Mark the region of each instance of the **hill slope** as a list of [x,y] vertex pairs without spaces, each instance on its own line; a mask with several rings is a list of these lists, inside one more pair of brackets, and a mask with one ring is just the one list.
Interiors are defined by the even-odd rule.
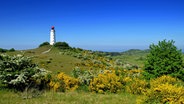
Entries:
[[[74,57],[68,55],[60,54],[60,53],[65,50],[61,50],[55,47],[49,46],[44,46],[39,48],[33,49],[20,51],[10,52],[6,53],[11,55],[18,54],[22,54],[29,57],[32,57],[34,63],[36,63],[40,66],[38,67],[44,68],[48,70],[53,72],[57,72],[61,71],[67,73],[65,74],[70,74],[71,70],[76,66],[75,64],[80,62],[81,60]],[[50,50],[49,52],[47,51]]]
[[[44,46],[34,49],[20,51],[10,52],[6,52],[11,55],[18,54],[23,54],[26,56],[32,57],[34,63],[37,63],[39,66],[40,67],[44,68],[53,72],[57,72],[61,71],[66,73],[67,74],[71,74],[71,71],[79,64],[89,62],[89,60],[92,61],[93,61],[99,58],[98,56],[102,56],[103,57],[108,56],[108,57],[113,59],[114,60],[118,60],[124,63],[125,65],[126,63],[129,64],[134,65],[143,66],[144,61],[146,56],[148,53],[148,52],[146,49],[145,51],[139,50],[134,49],[119,53],[113,53],[95,52],[90,51],[86,52],[84,52],[86,51],[81,49],[65,50],[56,48],[49,45],[45,46]],[[85,57],[90,59],[87,61],[79,57]],[[82,65],[82,69],[83,68],[87,69],[86,65]],[[95,59],[93,58],[97,56],[98,58]],[[70,55],[73,54],[75,55]],[[81,69],[81,66],[80,67]]]
[[120,60],[124,63],[128,63],[140,66],[142,67],[146,58],[146,57],[149,52],[149,50],[144,50],[134,49],[130,49],[130,50],[123,52],[115,53],[111,53],[113,58],[115,59],[119,59]]

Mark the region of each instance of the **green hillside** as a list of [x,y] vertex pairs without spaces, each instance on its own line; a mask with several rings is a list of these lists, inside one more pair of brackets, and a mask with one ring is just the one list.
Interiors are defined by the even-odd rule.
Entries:
[[110,53],[106,53],[108,54],[114,59],[118,59],[124,63],[132,64],[135,65],[142,67],[143,67],[144,62],[148,53],[149,53],[149,50],[144,50],[134,49],[130,49],[130,50],[123,52],[118,52]]
[[[33,57],[33,62],[37,63],[39,66],[46,69],[54,72],[58,72],[60,71],[64,72],[68,74],[71,74],[71,69],[72,71],[75,67],[77,63],[78,64],[84,61],[86,61],[76,57],[82,57],[82,53],[86,50],[78,49],[71,49],[67,50],[63,49],[58,49],[57,47],[53,47],[49,45],[45,45],[47,46],[44,46],[34,49],[20,51],[10,52],[6,52],[11,55],[18,54],[23,54],[26,56]],[[117,60],[121,62],[125,65],[126,64],[135,65],[139,67],[143,67],[146,57],[149,52],[149,50],[142,50],[136,49],[132,49],[124,52],[100,52],[96,51],[94,52],[90,51],[94,54],[98,56],[106,57],[111,58],[114,60]],[[50,49],[50,50],[48,53],[47,51]]]
[[[80,63],[81,60],[77,58],[73,57],[69,55],[60,54],[66,50],[63,50],[56,48],[58,47],[53,47],[49,45],[47,46],[45,46],[34,49],[26,50],[12,52],[8,52],[6,53],[12,55],[19,54],[23,54],[25,56],[32,57],[33,62],[39,65],[39,67],[41,67],[53,72],[61,72],[61,71],[66,73],[69,74],[70,74],[72,69],[74,68],[76,63]],[[50,50],[48,53],[47,51],[50,49]]]
[[[60,71],[64,72],[68,74],[72,74],[70,73],[76,65],[84,61],[86,61],[79,58],[80,57],[82,57],[82,52],[86,51],[82,49],[71,49],[67,50],[63,49],[58,49],[57,47],[53,47],[49,45],[47,45],[34,49],[26,50],[10,52],[5,52],[8,54],[12,55],[19,54],[23,54],[26,56],[33,57],[33,62],[37,63],[39,66],[46,69],[54,72],[58,72]],[[114,60],[117,60],[123,63],[124,64],[128,64],[135,65],[139,67],[143,67],[147,54],[148,56],[149,50],[130,49],[131,50],[129,50],[122,52],[102,52],[94,51],[96,52],[90,51],[94,54],[98,56],[106,57],[111,58]],[[48,52],[46,52],[50,49],[52,49]],[[76,55],[73,55],[74,54]],[[78,56],[79,54],[79,57]],[[184,61],[184,58],[183,59]]]
[[[13,82],[21,86],[16,88],[22,88],[22,82],[28,81],[32,82],[28,84],[22,92],[14,92],[11,90],[5,88],[4,79],[0,84],[0,90],[1,96],[0,103],[5,104],[13,103],[15,102],[20,104],[25,103],[29,104],[36,103],[42,103],[40,104],[51,103],[56,104],[60,103],[64,103],[68,104],[73,103],[82,103],[91,104],[95,103],[102,104],[110,103],[115,104],[134,104],[138,102],[146,102],[147,99],[150,100],[149,102],[157,101],[157,97],[165,101],[165,95],[169,95],[169,97],[175,95],[173,98],[177,98],[183,103],[184,99],[179,97],[184,95],[184,93],[179,93],[184,91],[183,85],[184,85],[183,81],[176,79],[173,77],[164,75],[153,80],[145,80],[142,75],[143,71],[143,67],[146,57],[149,53],[149,50],[143,50],[133,49],[123,52],[102,52],[85,50],[78,48],[65,47],[63,50],[61,47],[52,46],[48,45],[45,45],[35,49],[11,51],[1,52],[9,55],[1,55],[3,56],[9,56],[11,60],[5,61],[4,68],[6,73],[1,75],[10,78],[10,76],[15,74],[8,73],[15,70],[16,80],[13,79],[10,84]],[[24,57],[20,55],[28,56],[24,58],[31,57],[33,63],[38,64],[39,68],[49,70],[48,76],[43,76],[43,70],[34,72],[34,71],[38,65],[33,65],[36,67],[25,67],[26,70],[20,71],[21,74],[17,74],[17,69],[20,70],[18,66],[24,65],[26,66],[30,64],[19,64],[19,62],[24,63],[24,60],[20,61],[18,56]],[[27,77],[24,75],[32,75],[32,73],[35,74],[31,77]],[[2,60],[6,60],[7,57],[1,57]],[[148,93],[149,95],[152,98],[146,98]],[[16,98],[12,100],[9,100],[9,97]],[[172,94],[168,88],[173,90]],[[41,90],[38,88],[44,88],[45,85],[45,89]],[[159,89],[160,90],[155,92],[155,89]],[[23,80],[27,78],[31,78],[27,80]],[[15,60],[14,57],[18,57]],[[34,80],[35,84],[32,84]],[[173,84],[167,84],[171,82]],[[34,85],[31,88],[30,85]],[[9,65],[11,66],[9,69]],[[164,84],[161,86],[159,85]]]

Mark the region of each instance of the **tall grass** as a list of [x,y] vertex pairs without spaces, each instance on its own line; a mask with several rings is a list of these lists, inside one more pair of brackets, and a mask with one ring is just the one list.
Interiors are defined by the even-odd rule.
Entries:
[[136,97],[137,96],[124,93],[116,94],[100,94],[85,92],[80,92],[80,93],[76,91],[72,92],[61,93],[57,92],[50,91],[48,92],[44,92],[40,97],[27,99],[23,99],[21,95],[10,91],[4,90],[0,90],[0,104],[135,104],[136,102]]

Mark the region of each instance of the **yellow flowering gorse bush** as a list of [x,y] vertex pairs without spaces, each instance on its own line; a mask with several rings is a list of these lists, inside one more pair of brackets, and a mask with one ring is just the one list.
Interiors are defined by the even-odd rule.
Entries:
[[122,86],[121,81],[120,83],[120,78],[114,73],[106,71],[106,72],[103,73],[98,75],[97,77],[92,80],[89,86],[90,91],[100,93],[110,92],[115,93],[121,90]]
[[78,79],[76,79],[67,75],[62,72],[60,73],[56,76],[56,79],[52,80],[49,85],[50,85],[51,89],[52,87],[54,91],[58,91],[60,89],[64,90],[62,91],[68,90],[72,91],[78,88]]
[[166,104],[164,103],[175,104],[184,104],[184,88],[183,86],[179,86],[178,83],[181,81],[177,80],[179,79],[173,78],[169,76],[164,75],[164,76],[159,77],[155,79],[152,79],[150,82],[150,89],[148,89],[145,93],[144,92],[145,96],[137,99],[137,103],[141,103],[139,104],[145,103],[143,104],[152,103],[157,103],[161,104],[159,103]]
[[168,83],[174,85],[178,83],[179,83],[179,79],[178,81],[177,79],[170,76],[164,75],[155,79],[152,79],[150,82],[151,87],[156,87],[161,84],[165,84]]
[[137,79],[139,78],[135,78],[131,80],[129,81],[131,81],[129,85],[128,83],[126,86],[126,91],[133,94],[144,94],[148,88],[148,84],[145,80]]
[[170,84],[166,83],[167,84],[161,84],[154,88],[152,88],[149,90],[147,92],[144,97],[141,98],[137,100],[137,103],[144,104],[151,103],[172,104],[184,104],[184,89],[183,87]]
[[141,72],[144,70],[139,69],[135,69],[129,70],[125,69],[121,71],[121,74],[127,77],[133,77],[131,78],[140,77],[141,76]]

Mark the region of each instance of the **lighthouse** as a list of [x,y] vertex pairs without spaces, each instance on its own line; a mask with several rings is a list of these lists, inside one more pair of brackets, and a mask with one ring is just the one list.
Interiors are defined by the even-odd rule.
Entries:
[[51,27],[50,36],[50,45],[54,45],[56,41],[55,38],[55,31],[54,26]]

